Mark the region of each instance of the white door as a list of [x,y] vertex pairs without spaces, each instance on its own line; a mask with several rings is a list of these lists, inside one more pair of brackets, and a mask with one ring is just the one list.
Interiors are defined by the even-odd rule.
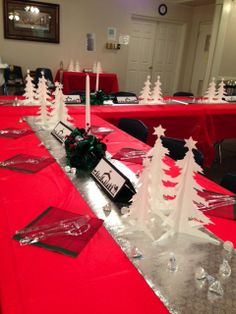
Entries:
[[133,20],[131,30],[129,52],[126,82],[126,91],[133,92],[138,95],[143,87],[144,82],[146,81],[147,75],[151,74],[152,61],[153,55],[154,44],[156,28],[156,22],[151,21],[137,20]]
[[163,95],[172,95],[177,85],[184,38],[184,28],[182,25],[174,23],[165,23],[153,21],[138,20],[138,19],[133,21],[131,31],[131,33],[128,62],[126,84],[126,90],[129,91],[134,92],[139,95],[143,87],[147,77],[147,75],[151,75],[152,84],[154,84],[157,78],[157,74],[161,76],[162,88]]
[[196,51],[194,64],[193,71],[191,86],[191,89],[195,96],[196,95],[201,95],[205,92],[202,89],[203,82],[207,65],[209,52],[210,43],[212,27],[212,24],[208,23],[201,23],[199,28],[199,32]]
[[152,81],[155,82],[157,78],[157,75],[160,75],[160,79],[162,84],[162,95],[173,95],[173,93],[177,91],[177,86],[178,84],[180,67],[184,41],[184,37],[185,31],[184,25],[171,23],[161,23],[163,22],[157,24],[157,29],[155,46],[153,58],[153,62]]

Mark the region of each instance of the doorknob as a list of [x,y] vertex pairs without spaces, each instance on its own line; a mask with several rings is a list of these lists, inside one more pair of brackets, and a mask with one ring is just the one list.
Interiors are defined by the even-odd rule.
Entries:
[[153,66],[149,66],[148,68],[149,70],[153,69]]

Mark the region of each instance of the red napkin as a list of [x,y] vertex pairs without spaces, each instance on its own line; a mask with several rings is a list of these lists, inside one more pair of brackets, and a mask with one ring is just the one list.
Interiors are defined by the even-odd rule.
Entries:
[[5,137],[15,139],[17,139],[23,136],[33,133],[33,131],[29,129],[21,129],[5,128],[7,129],[0,130],[0,137]]
[[198,191],[198,194],[205,199],[208,203],[209,207],[201,209],[201,207],[198,209],[200,209],[206,214],[210,216],[216,216],[228,219],[235,220],[236,218],[236,197],[222,194],[210,191],[205,190],[203,191]]
[[111,157],[114,159],[116,159],[122,161],[130,162],[138,164],[142,164],[143,163],[143,159],[146,155],[146,152],[132,148],[121,148],[116,154]]
[[1,162],[0,163],[0,167],[18,171],[21,171],[29,173],[35,173],[41,170],[49,165],[55,161],[56,160],[50,157],[43,157],[35,156],[24,154],[18,154],[14,156]]
[[[68,235],[67,234],[61,235],[57,235],[53,236],[32,244],[41,247],[57,252],[71,256],[75,257],[79,254],[102,225],[104,220],[93,217],[86,216],[86,219],[88,219],[87,223],[89,227],[87,231],[78,236]],[[41,227],[47,225],[54,224],[60,221],[64,220],[73,219],[77,219],[85,216],[79,214],[67,211],[59,208],[53,207],[49,207],[33,221],[23,229],[16,233],[13,238],[20,241],[23,238],[28,234],[27,228],[34,227]]]

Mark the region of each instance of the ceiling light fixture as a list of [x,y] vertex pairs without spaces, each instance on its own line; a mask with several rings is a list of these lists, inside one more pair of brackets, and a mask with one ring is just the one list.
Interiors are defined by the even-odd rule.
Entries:
[[39,8],[34,6],[26,6],[25,9],[25,11],[30,13],[37,14],[40,12]]

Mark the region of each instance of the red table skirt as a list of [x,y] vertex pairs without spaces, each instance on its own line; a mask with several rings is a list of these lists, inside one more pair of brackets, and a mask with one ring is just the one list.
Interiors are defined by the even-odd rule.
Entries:
[[[96,73],[71,72],[63,72],[63,90],[64,94],[69,94],[76,91],[85,91],[85,86],[86,86],[85,82],[86,74],[88,74],[90,78],[90,88],[91,92],[95,92],[96,80]],[[118,92],[119,89],[117,75],[113,73],[101,73],[99,76],[99,89],[103,91],[105,94],[109,94],[114,92]],[[60,76],[60,71],[58,71],[56,75],[55,81],[59,81]]]

